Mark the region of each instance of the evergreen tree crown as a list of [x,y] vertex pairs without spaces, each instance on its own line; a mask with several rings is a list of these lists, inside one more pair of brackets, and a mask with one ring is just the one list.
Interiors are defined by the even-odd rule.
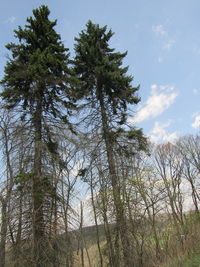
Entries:
[[113,112],[116,114],[119,112],[126,112],[127,108],[127,104],[136,104],[141,100],[137,97],[136,93],[140,87],[132,87],[133,76],[127,75],[128,67],[123,67],[123,60],[127,54],[127,53],[114,52],[114,49],[109,47],[109,42],[114,33],[111,30],[107,31],[107,26],[102,27],[89,21],[86,25],[86,30],[81,31],[78,38],[75,38],[76,42],[75,49],[76,54],[74,62],[75,66],[75,71],[82,83],[80,95],[81,97],[93,94],[94,96],[96,89],[101,90],[104,96],[112,107]]
[[38,98],[42,98],[42,103],[43,111],[52,113],[55,117],[60,114],[56,103],[61,103],[68,107],[70,105],[66,98],[71,71],[68,67],[69,59],[68,49],[65,48],[61,41],[60,35],[56,33],[55,29],[56,21],[50,21],[49,16],[50,12],[47,6],[41,6],[41,7],[33,10],[33,17],[29,17],[24,28],[19,26],[17,30],[15,30],[15,37],[19,39],[19,44],[10,43],[5,47],[12,52],[12,56],[7,63],[5,70],[5,75],[1,83],[3,85],[4,89],[1,95],[6,102],[8,107],[12,108],[18,105],[22,105],[24,112],[28,109],[34,111]]

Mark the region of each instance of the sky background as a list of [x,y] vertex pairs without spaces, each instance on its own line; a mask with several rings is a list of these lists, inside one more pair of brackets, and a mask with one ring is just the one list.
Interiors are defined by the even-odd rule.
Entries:
[[129,74],[134,76],[134,86],[140,84],[140,89],[139,94],[141,98],[141,102],[135,109],[135,116],[129,119],[130,122],[144,129],[144,133],[151,137],[152,141],[157,142],[172,142],[179,136],[194,133],[199,133],[200,119],[200,31],[200,0],[170,0],[166,1],[158,0],[98,0],[76,0],[72,1],[60,0],[51,0],[47,1],[33,0],[9,0],[1,2],[0,17],[0,30],[1,34],[0,43],[0,80],[3,76],[3,71],[6,61],[6,57],[8,53],[4,45],[15,40],[13,31],[18,25],[24,26],[27,17],[32,15],[32,9],[38,7],[43,4],[48,5],[51,12],[50,19],[57,19],[56,31],[60,33],[65,46],[69,48],[73,57],[74,38],[84,28],[89,19],[101,26],[108,25],[115,33],[111,42],[112,47],[121,52],[128,51],[124,64],[129,66]]

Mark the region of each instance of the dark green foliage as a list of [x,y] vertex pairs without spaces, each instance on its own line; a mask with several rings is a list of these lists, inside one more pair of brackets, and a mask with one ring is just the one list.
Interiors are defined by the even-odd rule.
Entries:
[[127,132],[127,136],[129,140],[135,140],[137,142],[138,146],[138,150],[140,150],[147,151],[148,147],[148,143],[147,138],[146,139],[143,135],[142,129],[133,129]]
[[57,193],[55,185],[52,183],[53,179],[54,178],[50,175],[48,176],[46,176],[42,177],[41,184],[41,188],[42,186],[45,190],[45,193],[49,195],[52,199],[59,201],[61,200]]
[[129,104],[137,104],[140,100],[137,95],[137,91],[139,90],[139,86],[135,87],[132,87],[133,77],[127,74],[128,68],[123,66],[123,60],[126,56],[127,52],[123,53],[115,52],[113,48],[110,48],[109,43],[110,39],[114,34],[111,30],[107,31],[107,27],[105,26],[101,28],[98,24],[94,24],[90,21],[86,24],[86,29],[80,33],[78,38],[75,38],[76,42],[75,49],[74,69],[80,81],[80,88],[77,92],[77,98],[86,101],[86,107],[90,106],[90,108],[98,110],[97,114],[100,113],[100,102],[102,101],[105,108],[105,112],[107,117],[108,129],[110,137],[113,141],[117,141],[122,136],[130,140],[137,142],[139,149],[145,150],[147,144],[147,140],[143,135],[142,130],[133,128],[130,130],[125,126],[128,114],[127,109]]
[[30,172],[28,173],[22,172],[18,174],[15,178],[15,183],[17,186],[17,190],[19,191],[23,191],[23,190],[25,186],[27,191],[27,186],[30,190],[31,186],[31,180],[33,175],[34,174]]
[[81,32],[76,40],[75,50],[76,54],[74,63],[75,65],[75,71],[82,83],[78,98],[86,97],[87,101],[96,100],[92,98],[98,97],[96,89],[101,88],[103,94],[107,99],[107,103],[115,115],[120,111],[120,118],[119,123],[123,124],[126,119],[127,104],[136,104],[139,102],[139,98],[134,94],[138,91],[139,87],[132,87],[131,83],[134,77],[127,75],[128,67],[123,67],[122,62],[127,53],[114,52],[114,49],[109,47],[109,41],[113,34],[111,30],[107,32],[107,26],[101,28],[97,25],[89,21],[86,26],[86,30]]
[[81,168],[83,169],[79,169],[78,174],[79,177],[80,175],[83,179],[86,174],[88,170],[88,168]]
[[32,174],[33,173],[27,173],[21,172],[23,173],[19,173],[15,178],[15,184],[17,185],[22,183],[26,183],[26,182],[30,181]]
[[15,31],[15,37],[19,40],[18,44],[11,43],[6,46],[12,55],[5,68],[5,75],[1,83],[4,87],[2,95],[3,99],[7,102],[7,107],[12,108],[20,105],[22,107],[24,114],[30,113],[34,112],[38,98],[42,98],[42,111],[51,113],[55,117],[60,115],[59,105],[61,104],[69,109],[73,106],[66,98],[69,94],[70,69],[68,68],[69,58],[68,49],[65,48],[61,41],[60,36],[54,29],[57,21],[50,21],[48,17],[50,12],[47,6],[41,6],[40,8],[33,10],[34,17],[29,17],[24,28],[20,27]]

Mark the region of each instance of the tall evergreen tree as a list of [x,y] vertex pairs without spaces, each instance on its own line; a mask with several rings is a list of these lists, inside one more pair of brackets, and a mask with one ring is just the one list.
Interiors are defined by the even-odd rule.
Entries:
[[[128,67],[123,67],[123,60],[128,53],[123,53],[115,52],[113,48],[110,48],[109,44],[110,38],[114,35],[111,30],[107,31],[107,27],[101,27],[89,21],[86,26],[86,30],[82,31],[76,39],[75,50],[74,68],[80,82],[80,88],[77,92],[77,98],[81,99],[82,104],[85,103],[85,107],[92,111],[92,118],[100,123],[103,137],[106,149],[109,173],[113,192],[113,196],[116,215],[116,227],[121,239],[123,255],[123,266],[134,266],[134,262],[131,258],[131,246],[127,230],[127,222],[122,199],[121,198],[121,188],[116,165],[114,147],[120,134],[138,140],[141,145],[145,141],[141,131],[132,129],[132,132],[127,132],[126,126],[127,112],[127,108],[129,104],[137,104],[140,100],[136,94],[139,88],[132,86],[133,77],[127,74]],[[117,259],[118,255],[115,255],[110,266],[120,266]]]
[[[34,132],[34,163],[31,177],[32,181],[33,215],[33,243],[34,255],[33,253],[34,266],[41,267],[46,266],[47,256],[45,254],[45,246],[46,234],[44,214],[44,206],[45,184],[43,181],[44,175],[43,157],[44,153],[42,144],[44,139],[45,131],[44,121],[46,117],[56,118],[68,122],[68,114],[70,109],[73,105],[70,99],[69,87],[70,79],[70,68],[68,67],[69,59],[68,49],[66,49],[61,41],[60,35],[55,31],[56,21],[50,21],[49,16],[50,12],[47,6],[42,6],[33,10],[33,17],[27,18],[27,23],[24,28],[20,27],[15,31],[15,36],[18,40],[18,43],[9,43],[6,47],[11,53],[11,58],[9,59],[5,68],[5,74],[1,84],[3,87],[3,91],[1,95],[6,104],[7,108],[15,110],[21,114],[22,119],[26,118],[31,121]],[[56,147],[49,136],[49,131],[47,131],[50,142],[51,150]]]

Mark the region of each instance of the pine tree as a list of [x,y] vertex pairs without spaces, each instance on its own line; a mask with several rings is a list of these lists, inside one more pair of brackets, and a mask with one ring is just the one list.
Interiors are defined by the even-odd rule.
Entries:
[[[31,177],[32,181],[33,215],[33,254],[34,266],[41,267],[45,266],[48,257],[45,253],[46,240],[46,236],[44,216],[44,205],[45,183],[43,183],[43,168],[42,159],[43,155],[42,144],[45,132],[44,121],[46,117],[50,117],[60,119],[68,123],[68,113],[70,113],[70,109],[73,105],[70,100],[70,94],[69,85],[71,78],[71,72],[68,66],[69,62],[69,56],[68,49],[65,48],[61,41],[60,35],[55,31],[56,21],[50,21],[49,16],[50,12],[47,6],[42,6],[33,10],[33,17],[27,18],[27,23],[24,28],[20,27],[15,31],[15,36],[18,40],[18,43],[9,43],[6,47],[11,53],[11,58],[9,59],[5,68],[5,74],[1,84],[3,87],[3,91],[1,95],[5,103],[7,108],[14,110],[20,114],[21,119],[26,119],[31,121],[34,132],[34,163]],[[51,143],[54,145],[52,141],[50,138]]]
[[[127,132],[126,126],[128,104],[137,104],[140,100],[137,95],[138,87],[132,87],[133,76],[127,75],[128,67],[123,67],[123,60],[128,52],[123,53],[115,52],[113,48],[110,48],[109,44],[110,38],[114,35],[111,30],[107,31],[107,27],[101,27],[89,21],[86,26],[86,30],[82,31],[76,39],[75,49],[74,70],[79,79],[80,87],[77,91],[77,98],[81,100],[82,104],[85,103],[84,107],[91,107],[93,119],[96,113],[96,121],[100,122],[106,149],[109,172],[113,192],[113,196],[116,215],[116,226],[122,242],[123,262],[124,266],[134,266],[134,262],[131,258],[131,246],[127,230],[127,225],[121,193],[119,178],[117,173],[114,148],[117,141],[117,136],[122,135],[127,135],[131,138],[136,139],[142,144],[145,140],[140,130],[134,130]],[[116,254],[110,263],[111,266],[120,266]]]

